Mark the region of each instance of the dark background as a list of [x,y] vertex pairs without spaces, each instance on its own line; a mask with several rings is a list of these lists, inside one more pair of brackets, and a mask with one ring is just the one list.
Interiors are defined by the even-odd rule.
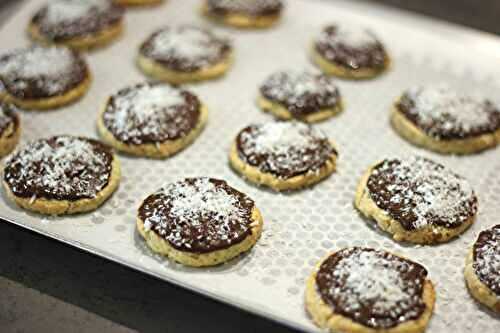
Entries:
[[[97,257],[85,253],[0,221],[0,332],[136,332],[221,332],[271,332],[276,333],[293,331],[268,321],[178,288]],[[373,1],[410,10],[494,33],[500,33],[499,15],[500,11],[500,1],[492,0],[381,0]],[[0,25],[22,4],[21,0],[0,0]],[[7,48],[0,42],[0,50]]]

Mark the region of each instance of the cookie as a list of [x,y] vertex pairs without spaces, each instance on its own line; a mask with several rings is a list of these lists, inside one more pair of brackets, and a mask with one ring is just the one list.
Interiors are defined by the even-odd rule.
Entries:
[[253,200],[243,193],[229,186],[225,181],[208,178],[189,178],[167,185],[145,199],[138,210],[137,227],[139,232],[145,239],[148,246],[154,251],[185,265],[199,267],[216,265],[227,261],[250,249],[257,241],[261,234],[263,222],[262,217]]
[[312,53],[312,59],[321,70],[327,74],[349,79],[368,79],[378,76],[388,68],[390,63],[390,59],[383,44],[378,39],[372,31],[361,27],[342,24],[333,24],[325,27],[314,41]]
[[316,324],[330,332],[383,333],[417,333],[425,331],[433,311],[435,300],[435,291],[432,283],[428,278],[427,270],[419,264],[403,257],[380,250],[354,247],[340,250],[330,255],[319,264],[307,282],[305,300],[307,310]]
[[342,111],[343,105],[339,90],[332,78],[322,74],[315,74],[308,72],[281,71],[271,74],[260,87],[260,95],[258,98],[258,105],[265,111],[269,112],[279,119],[286,120],[295,119],[311,123],[321,121],[331,117]]
[[478,200],[470,184],[462,177],[440,164],[419,156],[414,156],[404,159],[396,158],[383,160],[372,167],[362,176],[357,189],[354,203],[357,209],[368,218],[373,219],[381,229],[391,234],[395,240],[424,244],[431,244],[445,242],[463,233],[475,220],[478,209]]
[[162,1],[164,0],[113,0],[113,3],[117,5],[124,6],[149,6],[158,5],[164,2]]
[[469,290],[472,295],[476,300],[498,313],[500,313],[500,224],[481,232],[478,238],[467,255],[464,273],[466,282]]
[[219,23],[238,28],[267,28],[272,26],[279,21],[284,6],[282,0],[205,0],[202,10],[205,16]]
[[0,158],[5,156],[11,152],[15,147],[18,143],[20,138],[21,133],[21,129],[20,120],[18,114],[18,109],[12,104],[4,103],[0,102]]
[[233,143],[230,153],[229,161],[234,170],[251,182],[269,187],[277,191],[298,189],[315,184],[332,174],[335,170],[338,153],[333,143],[320,131],[306,124],[297,122],[271,122],[258,125],[251,125],[240,131]]
[[423,87],[414,87],[404,92],[394,105],[391,114],[391,123],[396,132],[408,141],[418,146],[441,153],[467,154],[474,153],[496,146],[500,141],[500,110],[498,106],[486,99],[461,94],[445,85]]
[[24,109],[35,109],[42,110],[60,107],[73,102],[83,96],[90,86],[91,76],[89,69],[84,59],[78,54],[66,48],[54,47],[47,48],[37,47],[32,47],[24,49],[19,49],[0,55],[0,101],[12,103]]
[[16,152],[9,156],[5,164],[3,184],[8,198],[24,209],[49,215],[56,215],[71,214],[95,210],[113,193],[118,186],[120,175],[120,164],[109,147],[95,140],[80,137],[66,136],[55,136],[49,138],[37,140],[29,143]]
[[28,27],[28,31],[32,39],[39,43],[47,45],[62,45],[81,50],[85,50],[106,45],[119,36],[123,30],[123,20],[124,12],[123,8],[113,3],[109,0],[51,0],[34,15]]
[[219,37],[208,30],[193,26],[183,25],[175,27],[166,27],[153,33],[141,46],[137,60],[139,68],[147,75],[155,79],[175,84],[212,79],[223,75],[231,65],[232,59],[232,48],[228,40]]
[[133,155],[157,158],[163,158],[174,154],[192,143],[200,133],[206,123],[208,111],[196,96],[188,91],[163,84],[142,83],[122,89],[110,97],[98,119],[97,125],[99,133],[106,142],[118,150]]

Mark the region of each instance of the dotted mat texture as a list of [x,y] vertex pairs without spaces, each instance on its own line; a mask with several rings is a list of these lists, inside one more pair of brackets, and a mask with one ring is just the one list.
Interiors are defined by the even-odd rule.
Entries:
[[[424,265],[429,271],[437,291],[437,305],[428,332],[500,332],[500,321],[473,301],[466,289],[463,276],[464,258],[479,231],[499,223],[500,197],[500,148],[464,157],[438,155],[414,147],[402,139],[391,129],[388,119],[391,104],[403,90],[413,85],[445,82],[471,93],[481,93],[494,99],[498,97],[500,39],[370,5],[348,1],[322,1],[300,0],[289,1],[282,22],[271,30],[241,31],[214,25],[199,15],[199,0],[171,0],[159,7],[127,11],[126,32],[122,38],[108,47],[86,55],[94,77],[90,92],[76,104],[55,111],[22,113],[23,142],[55,134],[70,134],[96,137],[95,120],[107,97],[124,86],[146,80],[134,64],[138,46],[152,31],[167,24],[191,23],[210,27],[232,40],[235,50],[235,64],[223,79],[189,86],[209,108],[208,125],[193,145],[174,157],[164,160],[153,160],[121,156],[123,176],[119,190],[97,212],[68,217],[46,217],[25,212],[6,201],[4,192],[0,201],[0,216],[15,223],[107,258],[251,311],[309,331],[317,331],[304,310],[304,283],[317,261],[328,253],[347,246],[366,246],[400,253]],[[270,73],[280,69],[315,69],[309,58],[311,40],[325,24],[338,21],[364,25],[372,28],[385,43],[393,61],[392,70],[377,79],[360,82],[337,80],[347,108],[341,115],[316,125],[336,141],[340,153],[337,173],[313,188],[291,193],[278,194],[249,184],[233,172],[228,165],[228,154],[231,143],[238,131],[247,125],[272,120],[271,116],[260,111],[255,104],[258,86]],[[221,266],[204,269],[187,268],[152,254],[135,229],[135,214],[141,200],[164,184],[192,176],[207,176],[225,179],[229,184],[251,196],[262,212],[265,224],[262,238],[251,252]],[[479,215],[476,223],[459,238],[439,246],[417,246],[398,243],[369,225],[352,206],[357,181],[367,167],[380,159],[408,154],[425,155],[452,168],[471,182],[479,197]],[[43,1],[29,1],[0,31],[1,51],[30,44],[25,29],[30,17]]]

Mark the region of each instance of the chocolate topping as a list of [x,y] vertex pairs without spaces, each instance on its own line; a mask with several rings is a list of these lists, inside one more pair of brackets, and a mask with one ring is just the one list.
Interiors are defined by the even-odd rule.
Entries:
[[24,49],[20,49],[9,52],[0,56],[0,79],[7,93],[19,99],[32,99],[45,98],[63,95],[83,82],[89,75],[87,64],[79,54],[66,48],[58,47],[43,48],[41,47],[32,47]]
[[367,182],[367,187],[370,196],[377,206],[386,212],[406,230],[415,230],[429,226],[431,227],[437,226],[451,229],[460,227],[464,222],[474,217],[477,212],[477,198],[470,184],[463,178],[444,166],[422,157],[414,156],[403,160],[399,159],[387,159],[374,167]]
[[484,284],[495,294],[500,298],[500,224],[481,232],[476,242],[473,247],[473,267],[476,274],[480,281]]
[[160,143],[178,139],[186,136],[196,127],[199,121],[201,104],[197,97],[191,93],[168,85],[160,84],[142,83],[121,90],[110,98],[103,115],[103,121],[105,126],[113,135],[117,139],[128,144]]
[[177,27],[166,27],[152,34],[141,46],[140,51],[141,55],[152,59],[173,70],[187,72],[191,72],[212,66],[222,61],[230,55],[231,47],[228,41],[217,36],[209,30],[187,25],[182,25]]
[[340,98],[340,93],[334,81],[334,79],[322,74],[314,74],[307,72],[277,72],[268,77],[260,89],[262,96],[274,102],[282,104],[296,119],[322,110],[326,108],[333,108],[339,106]]
[[108,28],[121,22],[125,11],[120,7],[107,0],[51,0],[49,3],[38,11],[32,19],[32,23],[35,24],[43,35],[53,41],[58,42],[74,38],[83,37],[98,33]]
[[422,130],[428,135],[439,140],[449,140],[466,138],[494,132],[500,129],[500,109],[490,101],[485,99],[476,98],[471,96],[463,96],[445,85],[440,86],[422,87],[415,87],[410,89],[404,93],[396,105],[397,110],[404,114],[413,124]]
[[338,155],[331,143],[323,133],[306,124],[295,122],[272,122],[261,125],[252,125],[245,128],[239,133],[236,139],[236,143],[239,156],[246,163],[259,169],[260,171],[273,174],[277,177],[285,179],[300,175],[319,171],[325,165],[327,161],[332,160],[332,155]]
[[283,7],[283,4],[281,0],[207,0],[207,8],[209,12],[218,15],[228,15],[236,13],[251,16],[259,16],[276,15],[280,13]]
[[386,67],[388,59],[386,51],[383,45],[371,31],[356,26],[336,25],[331,25],[324,28],[319,36],[316,40],[314,46],[316,51],[327,60],[341,66],[351,70],[366,69],[382,70]]
[[254,202],[246,195],[229,186],[225,181],[208,178],[187,178],[187,179],[170,184],[146,198],[140,207],[138,213],[139,218],[144,222],[144,229],[153,231],[160,237],[166,240],[170,245],[179,250],[188,252],[205,253],[227,248],[241,242],[252,233],[252,212],[254,208]]
[[106,187],[110,179],[111,173],[113,156],[110,149],[98,141],[79,137],[65,136],[57,136],[46,139],[42,139],[31,142],[8,158],[4,171],[4,180],[14,195],[24,198],[29,198],[33,201],[38,198],[75,201],[80,199],[93,198]]
[[349,318],[365,326],[377,329],[387,329],[420,317],[424,311],[426,306],[423,300],[423,291],[427,273],[426,269],[419,264],[409,260],[384,251],[355,247],[341,250],[328,257],[321,265],[316,277],[317,289],[323,301],[332,307],[333,311]]
[[[13,104],[0,102],[0,136],[3,135],[4,131],[8,129],[12,124],[14,130],[18,128],[19,124],[19,117],[17,114],[19,111],[17,107]],[[10,136],[14,135],[13,131]]]

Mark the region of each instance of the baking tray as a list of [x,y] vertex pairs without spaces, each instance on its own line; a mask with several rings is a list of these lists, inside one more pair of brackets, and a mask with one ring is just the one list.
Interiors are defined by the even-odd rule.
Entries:
[[[88,94],[79,102],[63,109],[47,112],[22,112],[23,141],[64,133],[96,137],[95,119],[107,96],[123,86],[145,80],[134,64],[137,48],[141,41],[155,29],[166,24],[193,23],[210,26],[233,40],[237,60],[225,79],[190,86],[210,109],[209,125],[191,147],[172,158],[160,161],[120,156],[123,167],[123,178],[119,189],[110,200],[94,213],[65,217],[44,217],[21,210],[3,198],[0,202],[0,217],[15,224],[178,285],[299,329],[317,331],[305,313],[303,301],[304,281],[317,261],[328,252],[347,246],[368,246],[401,253],[425,265],[437,288],[437,306],[428,332],[500,332],[500,321],[473,301],[465,288],[462,272],[465,254],[479,231],[498,223],[500,192],[500,162],[498,149],[466,157],[442,156],[414,148],[395,134],[388,124],[388,111],[393,100],[408,86],[447,81],[461,89],[485,94],[495,98],[499,90],[500,38],[367,3],[349,1],[289,0],[283,21],[274,29],[259,31],[239,31],[212,25],[198,15],[199,0],[170,0],[161,7],[128,11],[126,19],[127,29],[123,38],[107,48],[90,53],[87,57],[95,79]],[[379,79],[359,82],[337,81],[348,107],[341,115],[317,125],[338,143],[340,154],[337,173],[313,188],[291,193],[279,194],[252,186],[231,171],[227,163],[228,150],[236,133],[249,123],[271,120],[254,105],[258,85],[270,72],[286,68],[313,68],[306,53],[312,39],[324,24],[336,21],[371,26],[384,41],[393,59],[393,68]],[[232,185],[254,198],[265,219],[264,235],[251,252],[221,266],[204,269],[187,268],[153,254],[135,231],[135,212],[142,199],[165,183],[191,176],[208,176],[226,179]],[[397,243],[368,225],[352,206],[356,184],[363,171],[374,162],[385,157],[410,153],[426,155],[451,167],[471,181],[479,195],[480,207],[477,223],[458,239],[439,246],[414,246]],[[0,30],[1,52],[29,44],[24,28],[32,14],[45,1],[34,0],[29,2]]]

